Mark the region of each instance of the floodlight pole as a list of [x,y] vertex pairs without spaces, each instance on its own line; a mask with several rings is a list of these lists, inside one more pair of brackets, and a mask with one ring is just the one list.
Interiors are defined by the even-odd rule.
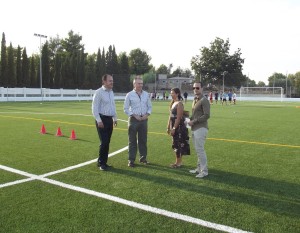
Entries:
[[224,92],[224,79],[225,75],[229,72],[225,71],[223,73],[223,94]]
[[42,51],[41,42],[41,38],[47,38],[47,36],[40,34],[34,33],[34,36],[36,36],[40,38],[40,81],[41,97],[43,101],[43,97],[42,84]]
[[288,95],[287,90],[287,84],[288,72],[286,72],[286,99],[287,97],[287,93]]
[[274,94],[275,81],[276,74],[274,74],[273,87],[273,96]]

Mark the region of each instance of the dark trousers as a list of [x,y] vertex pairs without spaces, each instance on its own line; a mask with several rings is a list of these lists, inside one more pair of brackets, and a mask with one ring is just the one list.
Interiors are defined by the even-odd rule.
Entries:
[[112,117],[105,116],[101,115],[101,119],[103,123],[104,127],[105,128],[99,128],[96,121],[96,126],[99,138],[101,143],[99,146],[99,154],[98,163],[101,167],[101,165],[105,165],[107,164],[109,148],[110,141],[113,130],[113,121]]

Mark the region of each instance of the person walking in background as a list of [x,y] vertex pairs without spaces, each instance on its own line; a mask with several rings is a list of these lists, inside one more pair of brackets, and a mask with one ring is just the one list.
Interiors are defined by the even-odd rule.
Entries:
[[198,157],[197,168],[189,172],[194,174],[199,173],[195,176],[198,178],[203,178],[208,175],[207,157],[205,151],[204,146],[208,132],[208,120],[210,117],[210,104],[207,99],[203,97],[203,87],[201,82],[195,82],[193,86],[195,97],[192,106],[192,115],[188,123],[191,127],[194,146]]
[[209,93],[209,100],[210,104],[213,104],[213,94],[211,90]]
[[129,142],[128,155],[128,167],[135,167],[135,162],[137,151],[137,145],[140,155],[139,163],[148,164],[147,157],[147,141],[148,121],[148,117],[152,111],[152,104],[148,94],[146,91],[142,90],[143,86],[143,81],[140,76],[136,76],[133,82],[134,89],[128,93],[125,98],[124,105],[124,112],[129,116],[128,123],[128,138]]
[[215,99],[215,103],[217,104],[218,100],[219,95],[218,97],[219,94],[217,90],[214,95]]
[[158,91],[156,96],[157,100],[159,100],[160,96],[160,93]]
[[233,103],[236,104],[236,94],[237,93],[233,92],[233,97],[232,95],[233,99]]
[[106,74],[102,78],[102,87],[96,90],[93,97],[92,106],[92,113],[95,119],[97,132],[101,143],[99,147],[99,155],[97,163],[98,167],[103,171],[110,167],[107,163],[108,157],[109,148],[111,137],[113,130],[113,126],[117,126],[117,119],[115,103],[114,98],[114,94],[112,89],[113,87],[113,76]]
[[224,93],[222,95],[222,106],[224,103],[225,102],[227,106],[227,94],[225,90]]
[[166,100],[170,99],[169,98],[169,92],[167,91],[165,92]]
[[232,93],[229,89],[228,95],[228,99],[230,106],[232,102]]
[[184,100],[186,104],[187,101],[188,93],[185,91],[183,95],[184,95]]
[[182,99],[181,94],[179,88],[173,88],[170,93],[172,100],[170,104],[170,116],[168,120],[167,127],[167,133],[171,135],[172,137],[172,149],[173,149],[175,153],[176,159],[175,163],[170,165],[173,168],[177,168],[181,167],[182,163],[182,156],[185,155],[190,155],[190,150],[188,130],[185,123],[185,118],[183,114],[184,112],[184,106],[182,102],[183,98]]

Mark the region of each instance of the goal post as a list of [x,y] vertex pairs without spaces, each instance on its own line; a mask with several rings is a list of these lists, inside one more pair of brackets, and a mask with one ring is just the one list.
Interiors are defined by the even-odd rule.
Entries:
[[282,87],[241,87],[240,90],[240,100],[245,100],[264,101],[283,101],[284,93],[284,91]]

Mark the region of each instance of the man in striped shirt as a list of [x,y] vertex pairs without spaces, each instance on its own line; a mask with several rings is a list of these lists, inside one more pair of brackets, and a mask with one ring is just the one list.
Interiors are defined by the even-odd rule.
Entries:
[[143,81],[140,76],[136,76],[133,82],[134,89],[128,93],[125,98],[124,105],[124,112],[129,116],[128,125],[129,148],[128,151],[129,154],[128,159],[128,167],[134,167],[134,163],[136,158],[137,150],[137,146],[138,146],[140,157],[139,161],[144,164],[148,164],[147,157],[147,139],[148,121],[148,117],[151,113],[152,109],[152,104],[148,92],[142,90],[143,86]]
[[102,78],[102,87],[96,90],[93,97],[92,106],[92,112],[96,122],[96,126],[99,138],[101,143],[99,147],[99,151],[98,166],[103,171],[110,167],[107,163],[108,158],[109,146],[111,137],[113,130],[113,126],[117,126],[117,119],[115,103],[114,98],[114,94],[112,90],[113,86],[113,76],[106,74]]

